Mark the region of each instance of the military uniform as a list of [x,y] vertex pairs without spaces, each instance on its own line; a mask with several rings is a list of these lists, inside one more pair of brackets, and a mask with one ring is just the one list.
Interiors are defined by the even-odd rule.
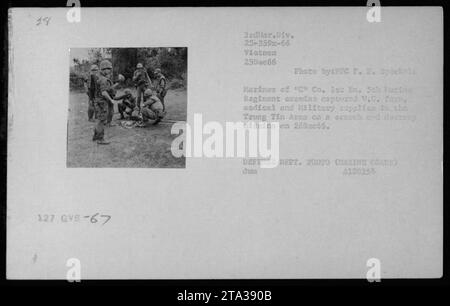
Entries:
[[163,105],[159,98],[155,95],[150,95],[152,96],[144,97],[144,99],[145,99],[142,111],[142,117],[144,122],[148,121],[148,119],[157,121],[154,123],[158,123],[164,116]]
[[95,95],[95,110],[97,114],[97,118],[98,120],[94,130],[94,135],[93,140],[104,140],[104,128],[108,121],[109,111],[109,106],[111,103],[107,98],[103,97],[102,92],[107,91],[111,97],[114,97],[115,91],[112,86],[113,84],[111,80],[102,75],[97,77]]
[[136,106],[136,100],[131,93],[126,93],[122,95],[114,98],[116,100],[122,100],[122,102],[118,104],[118,109],[122,119],[124,119],[124,113],[125,113],[129,116],[131,116],[132,112]]
[[133,79],[133,81],[136,87],[137,91],[137,105],[140,109],[141,105],[141,99],[144,93],[144,92],[150,84],[149,83],[149,77],[147,73],[144,68],[140,68],[134,72]]
[[155,81],[155,87],[157,94],[157,95],[161,102],[163,106],[163,110],[165,110],[164,96],[165,97],[167,93],[167,91],[166,87],[167,81],[164,75],[160,74],[159,75]]
[[97,75],[93,73],[89,73],[89,74],[85,79],[85,88],[89,99],[88,104],[88,121],[92,121],[94,117],[94,115],[96,119],[95,105],[94,107],[95,91],[95,87]]

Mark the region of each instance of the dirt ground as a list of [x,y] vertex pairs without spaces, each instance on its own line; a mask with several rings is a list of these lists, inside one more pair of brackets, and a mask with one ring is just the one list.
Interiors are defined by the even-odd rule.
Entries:
[[[156,125],[149,125],[144,128],[126,128],[119,125],[112,127],[107,127],[105,131],[105,140],[112,142],[108,145],[98,145],[92,139],[95,122],[89,122],[87,113],[88,107],[88,98],[85,92],[71,92],[69,102],[67,155],[67,167],[78,167],[89,168],[94,167],[153,168],[185,168],[185,157],[177,158],[173,156],[170,149],[172,141],[178,135],[171,135],[170,131],[173,124],[161,122]],[[165,98],[167,116],[164,118],[173,121],[186,121],[187,97],[186,90],[176,90],[169,90]],[[115,111],[113,123],[120,124],[120,115],[115,104]],[[124,90],[120,90],[117,94],[122,94]],[[132,89],[135,97],[136,92]]]

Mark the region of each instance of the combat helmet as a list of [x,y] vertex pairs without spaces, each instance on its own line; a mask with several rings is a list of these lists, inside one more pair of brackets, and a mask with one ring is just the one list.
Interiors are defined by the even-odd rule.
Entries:
[[112,69],[112,65],[110,61],[106,60],[103,60],[100,64],[100,70],[109,69],[107,68]]

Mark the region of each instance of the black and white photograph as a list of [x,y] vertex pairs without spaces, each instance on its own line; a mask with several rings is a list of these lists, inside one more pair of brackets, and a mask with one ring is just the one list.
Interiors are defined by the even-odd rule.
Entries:
[[187,48],[179,47],[165,48],[70,48],[70,88],[68,116],[67,166],[85,168],[94,167],[105,168],[109,167],[140,168],[185,168],[185,157],[176,158],[170,153],[171,142],[178,135],[171,135],[170,128],[174,122],[186,122],[187,106]]

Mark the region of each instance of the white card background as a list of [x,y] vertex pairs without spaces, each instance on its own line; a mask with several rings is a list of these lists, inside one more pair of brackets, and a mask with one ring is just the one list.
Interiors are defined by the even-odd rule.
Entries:
[[[9,279],[65,279],[67,258],[80,259],[82,279],[237,278],[366,278],[368,258],[381,259],[381,278],[440,277],[442,273],[442,227],[443,27],[442,9],[429,7],[405,8],[382,7],[382,22],[369,24],[366,19],[367,8],[328,8],[81,8],[81,23],[68,23],[66,17],[67,9],[11,9],[10,14],[10,46],[7,215],[7,274]],[[415,89],[409,103],[410,113],[417,116],[416,122],[356,123],[335,124],[330,131],[283,131],[280,137],[281,158],[298,158],[303,161],[309,158],[366,158],[397,159],[397,167],[379,169],[374,176],[343,176],[340,169],[311,167],[259,169],[257,175],[243,175],[240,159],[187,158],[185,169],[66,168],[66,153],[69,82],[69,49],[91,47],[188,47],[188,122],[192,122],[194,113],[202,113],[205,121],[241,121],[243,86],[281,87],[286,85],[305,84],[321,86],[365,86],[372,82],[366,78],[293,75],[294,67],[413,67],[417,73],[412,77],[394,79],[395,86],[403,85]],[[279,50],[277,66],[244,67],[244,32],[285,31],[295,36],[290,47]],[[38,222],[38,214],[91,215],[98,212],[113,216],[104,227],[86,223]],[[48,26],[35,26],[40,16],[52,17]],[[375,82],[388,84],[393,80],[380,77]]]

